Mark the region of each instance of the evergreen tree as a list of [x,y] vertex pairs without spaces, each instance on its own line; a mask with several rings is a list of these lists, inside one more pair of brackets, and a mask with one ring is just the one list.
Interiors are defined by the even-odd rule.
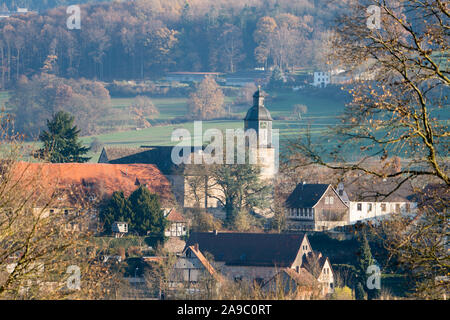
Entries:
[[369,266],[374,264],[374,260],[372,256],[370,246],[367,237],[365,233],[363,233],[360,239],[359,259],[358,260],[357,270],[360,277],[361,280],[362,278],[365,282],[367,278],[367,276],[366,272]]
[[163,210],[161,210],[160,204],[157,195],[150,192],[147,188],[141,186],[131,194],[129,198],[130,205],[134,215],[134,218],[131,222],[131,228],[139,233],[139,234],[144,235],[148,232],[152,235],[162,239],[164,238],[164,232],[167,225]]
[[91,158],[82,156],[89,151],[89,148],[83,147],[81,141],[78,140],[78,135],[80,131],[73,125],[74,117],[68,113],[63,111],[60,111],[55,114],[51,120],[47,120],[48,131],[45,131],[40,135],[40,139],[43,143],[43,148],[38,151],[38,157],[41,158],[46,159],[53,163],[85,162],[86,162]]
[[365,300],[365,292],[363,286],[361,282],[358,282],[357,286],[355,290],[355,299],[358,300]]
[[[358,277],[360,280],[360,284],[367,285],[368,276],[367,271],[370,266],[375,264],[375,260],[374,260],[372,255],[370,246],[365,231],[360,238],[360,244],[358,264],[357,267]],[[366,289],[369,300],[376,298],[379,294],[379,290],[375,289]]]
[[111,227],[114,222],[126,222],[130,224],[134,220],[134,216],[130,203],[122,191],[117,191],[113,193],[111,198],[106,204],[100,211],[100,219],[104,226],[104,230],[107,234],[112,232]]

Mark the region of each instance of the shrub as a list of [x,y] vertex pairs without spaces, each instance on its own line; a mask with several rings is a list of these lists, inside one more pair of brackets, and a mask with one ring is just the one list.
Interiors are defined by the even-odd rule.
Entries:
[[331,295],[331,299],[334,300],[351,300],[355,299],[353,297],[351,288],[350,288],[346,286],[344,287],[336,287],[333,294]]

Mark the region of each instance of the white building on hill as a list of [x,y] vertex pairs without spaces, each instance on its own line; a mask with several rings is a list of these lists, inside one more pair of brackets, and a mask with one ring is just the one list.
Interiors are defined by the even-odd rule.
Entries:
[[417,208],[417,203],[410,200],[413,192],[406,187],[400,188],[400,190],[393,194],[385,198],[381,197],[375,197],[371,195],[364,195],[363,191],[353,187],[354,191],[350,191],[353,186],[349,186],[346,191],[343,184],[341,183],[337,186],[337,191],[342,200],[349,206],[349,224],[354,224],[358,222],[378,221],[394,214],[409,214],[414,213]]

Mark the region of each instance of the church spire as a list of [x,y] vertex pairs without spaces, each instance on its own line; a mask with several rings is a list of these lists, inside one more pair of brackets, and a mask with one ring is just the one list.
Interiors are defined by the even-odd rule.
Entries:
[[265,96],[261,90],[261,86],[259,85],[258,84],[258,88],[256,92],[254,93],[253,98],[253,106],[255,107],[259,107],[264,106],[264,100]]

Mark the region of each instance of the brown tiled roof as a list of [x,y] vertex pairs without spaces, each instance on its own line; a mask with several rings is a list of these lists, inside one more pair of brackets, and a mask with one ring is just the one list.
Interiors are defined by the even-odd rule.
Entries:
[[266,266],[285,267],[290,267],[294,261],[300,248],[305,233],[287,234],[263,233],[246,233],[224,232],[211,232],[207,233],[199,232],[192,232],[187,242],[186,246],[191,246],[197,244],[202,252],[209,252],[214,256],[214,260],[224,262],[228,265]]
[[173,222],[184,222],[187,220],[175,209],[171,209],[171,210],[166,217],[167,220]]
[[37,179],[42,190],[50,190],[61,189],[66,190],[74,187],[78,187],[82,189],[91,188],[95,188],[100,189],[103,195],[109,196],[115,191],[123,191],[126,197],[139,187],[135,180],[145,181],[145,185],[150,191],[159,195],[160,199],[162,203],[170,203],[172,199],[172,195],[169,182],[156,166],[145,164],[132,164],[128,165],[116,164],[71,163],[32,163],[18,162],[14,168],[14,176],[24,181]]
[[280,273],[284,273],[294,280],[298,285],[310,285],[314,284],[316,280],[313,275],[304,268],[300,268],[298,273],[297,271],[291,268],[284,268],[280,270]]

